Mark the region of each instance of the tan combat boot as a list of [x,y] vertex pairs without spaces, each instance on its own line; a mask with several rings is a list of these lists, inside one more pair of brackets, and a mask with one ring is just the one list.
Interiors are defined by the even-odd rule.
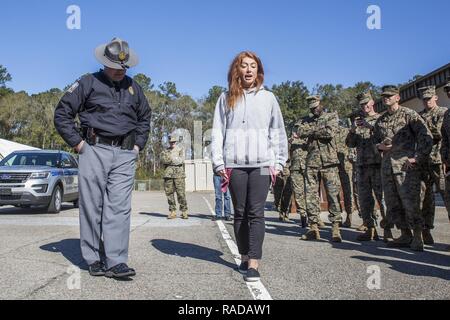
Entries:
[[378,241],[379,239],[376,229],[377,228],[372,227],[370,228],[368,228],[365,233],[361,234],[357,237],[357,241]]
[[185,211],[182,212],[182,217],[180,218],[184,219],[188,219],[189,217],[188,218],[188,213]]
[[347,214],[347,217],[344,223],[343,222],[343,227],[348,228],[350,228],[352,223],[352,214]]
[[424,240],[422,234],[423,231],[421,227],[418,227],[414,228],[414,236],[412,241],[410,245],[411,250],[416,251],[424,251]]
[[320,233],[318,227],[318,225],[314,223],[311,223],[310,228],[310,230],[299,239],[303,240],[307,240],[305,241],[312,240],[320,240]]
[[393,237],[392,230],[389,228],[385,228],[384,231],[383,237],[383,241],[386,243],[392,242],[393,241]]
[[321,220],[320,216],[318,219],[318,228],[320,229],[325,228],[325,223]]
[[357,230],[363,232],[367,231],[367,229],[368,229],[366,224],[364,223],[356,229]]
[[173,219],[177,218],[177,216],[176,211],[171,211],[167,218],[168,219]]
[[432,237],[430,229],[423,229],[422,234],[424,244],[429,245],[433,245],[435,243],[433,237]]
[[388,243],[388,247],[397,248],[410,248],[413,237],[412,233],[410,229],[401,229],[401,235],[399,238],[395,239],[391,242]]
[[339,226],[339,222],[334,222],[332,226],[332,237],[331,241],[334,242],[342,242],[342,238],[340,232]]
[[289,213],[285,213],[283,219],[284,222],[290,223],[291,221],[289,218]]

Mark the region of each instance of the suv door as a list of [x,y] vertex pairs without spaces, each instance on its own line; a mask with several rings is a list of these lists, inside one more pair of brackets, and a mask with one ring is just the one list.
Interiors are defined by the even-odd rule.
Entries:
[[62,153],[61,156],[61,167],[63,170],[64,179],[65,183],[65,196],[68,195],[73,195],[73,194],[78,192],[78,170],[75,165],[72,161],[70,155],[66,154],[67,153]]

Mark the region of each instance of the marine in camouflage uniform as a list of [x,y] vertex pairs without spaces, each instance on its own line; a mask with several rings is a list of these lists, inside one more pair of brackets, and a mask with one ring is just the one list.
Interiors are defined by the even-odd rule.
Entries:
[[[301,220],[301,226],[306,228],[307,222],[306,200],[305,191],[305,172],[306,168],[307,146],[307,139],[300,139],[297,134],[300,122],[297,122],[294,126],[294,131],[290,141],[290,175],[291,193],[293,193],[296,204],[297,212],[300,216]],[[319,218],[319,226],[323,223]]]
[[[379,206],[384,221],[386,210],[383,195],[381,173],[381,155],[376,146],[373,137],[375,124],[380,115],[374,111],[374,100],[370,92],[357,95],[357,99],[361,108],[359,110],[346,139],[346,145],[351,148],[356,148],[356,167],[358,178],[357,184],[361,211],[363,222],[367,229],[364,234],[358,235],[357,241],[367,241],[378,240],[378,236],[376,231],[377,219],[375,208],[374,194]],[[389,231],[393,226],[392,222],[388,227]],[[385,227],[385,220],[381,227]]]
[[339,161],[337,157],[337,150],[334,138],[338,129],[338,118],[336,113],[324,113],[319,96],[312,96],[307,98],[312,115],[301,120],[298,126],[298,130],[297,134],[300,139],[306,139],[307,143],[308,153],[306,159],[306,177],[305,181],[306,191],[306,209],[310,225],[310,229],[306,234],[302,236],[302,240],[309,240],[320,239],[320,235],[318,229],[320,210],[319,186],[320,184],[319,173],[324,183],[328,201],[329,209],[329,219],[332,224],[332,242],[341,242],[342,238],[339,229],[339,225],[342,221],[341,209],[339,199],[340,184],[338,171]]
[[347,214],[347,218],[343,224],[344,227],[351,227],[353,208],[359,209],[356,196],[357,192],[355,175],[356,173],[354,169],[355,152],[353,148],[350,148],[344,143],[350,129],[340,126],[335,137],[336,141],[338,157],[340,163],[339,166],[339,177],[341,183],[345,210]]
[[[450,170],[450,110],[447,110],[444,117],[443,124],[441,130],[442,138],[441,153],[442,161],[444,165],[445,179],[445,191],[448,198],[450,198],[450,174],[449,176]],[[448,76],[447,83],[444,87],[448,97],[450,100],[450,78]],[[450,208],[447,208],[449,221],[450,221]],[[446,250],[450,251],[450,246],[448,246]]]
[[[423,180],[423,176],[427,169],[429,156],[433,145],[433,139],[425,123],[418,113],[399,104],[400,99],[399,90],[396,86],[384,86],[382,94],[383,102],[389,109],[375,122],[374,139],[378,149],[383,152],[383,156],[381,169],[384,194],[387,207],[387,224],[394,222],[401,231],[401,236],[397,239],[388,242],[389,247],[408,247],[416,251],[423,251],[423,242],[422,231],[424,227],[424,221],[421,210],[425,186]],[[385,238],[392,237],[389,229],[385,229]]]
[[[450,112],[447,107],[447,110],[444,116],[443,124],[441,130],[442,137],[441,152],[442,161],[444,165],[445,173],[445,182],[446,180],[445,191],[449,199],[450,197],[450,174],[449,176],[450,168]],[[447,78],[447,83],[444,87],[445,92],[450,100],[450,77]],[[449,217],[450,221],[450,208],[447,208]]]
[[280,210],[281,201],[284,188],[285,188],[286,179],[282,176],[284,175],[277,175],[275,183],[273,187],[274,200],[274,204],[275,210],[279,212]]
[[430,230],[434,229],[435,207],[435,203],[434,186],[436,186],[436,190],[440,193],[447,209],[449,208],[449,199],[445,191],[445,175],[440,152],[442,139],[441,130],[445,114],[448,109],[437,105],[437,98],[435,85],[418,89],[420,90],[425,109],[420,114],[424,120],[433,137],[433,146],[429,160],[429,171],[426,177],[426,188],[422,211],[425,222],[423,233],[424,244],[431,245],[435,243]]
[[292,184],[290,172],[290,160],[288,160],[280,176],[276,177],[283,180],[283,189],[281,193],[280,205],[279,210],[279,221],[290,222],[289,217],[291,200],[292,196]]
[[176,210],[175,191],[177,194],[178,201],[183,219],[188,219],[188,215],[187,210],[188,210],[185,192],[185,181],[184,156],[184,150],[176,145],[177,139],[174,137],[170,137],[170,147],[162,152],[161,157],[162,162],[165,167],[164,176],[164,187],[165,193],[168,199],[169,209],[170,213],[167,219],[173,219],[177,217]]

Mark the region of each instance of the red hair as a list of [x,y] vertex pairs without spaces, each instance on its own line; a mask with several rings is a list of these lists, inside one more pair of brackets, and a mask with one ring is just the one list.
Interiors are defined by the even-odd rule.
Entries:
[[228,74],[228,82],[229,88],[227,98],[227,103],[230,109],[234,109],[239,99],[241,99],[243,95],[244,91],[241,81],[240,73],[239,68],[244,58],[249,58],[253,59],[257,63],[258,69],[255,84],[258,90],[262,85],[264,81],[264,69],[262,63],[260,59],[255,53],[249,51],[245,51],[238,54],[234,59],[230,66]]

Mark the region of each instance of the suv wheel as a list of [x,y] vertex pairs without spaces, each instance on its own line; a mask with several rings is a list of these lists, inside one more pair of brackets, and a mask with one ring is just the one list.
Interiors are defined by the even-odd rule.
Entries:
[[50,213],[59,213],[62,207],[62,205],[63,193],[61,188],[58,184],[53,191],[50,203],[47,211]]

